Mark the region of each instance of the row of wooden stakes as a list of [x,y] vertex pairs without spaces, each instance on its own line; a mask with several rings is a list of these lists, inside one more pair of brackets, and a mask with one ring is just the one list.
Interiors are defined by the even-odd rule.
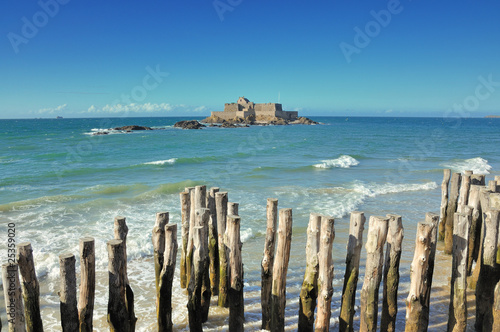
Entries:
[[[469,259],[470,237],[474,215],[481,230],[478,237],[479,249],[476,259],[476,330],[481,331],[497,331],[500,327],[500,251],[498,182],[490,182],[488,188],[478,185],[481,199],[476,209],[465,207],[474,202],[475,184],[471,185],[467,199],[460,199],[454,211],[451,207],[453,199],[447,200],[446,216],[427,213],[425,222],[418,223],[414,256],[411,266],[411,286],[406,302],[406,331],[427,331],[429,316],[430,295],[438,235],[448,222],[448,217],[453,213],[453,228],[452,245],[453,263],[448,331],[465,331],[467,316],[466,300],[467,272],[472,268]],[[218,296],[218,306],[229,307],[229,331],[243,331],[244,325],[242,245],[240,241],[240,220],[237,203],[228,202],[228,193],[212,187],[207,193],[206,186],[197,186],[180,193],[182,238],[180,266],[180,285],[188,290],[188,302],[189,326],[191,331],[202,331],[202,323],[207,322],[211,296]],[[396,331],[397,299],[403,232],[402,218],[396,214],[385,217],[370,216],[366,247],[367,255],[364,280],[360,296],[360,331],[377,331],[379,286],[384,279],[380,331]],[[335,235],[333,218],[312,213],[310,217],[307,233],[306,268],[300,295],[298,331],[328,331],[330,326],[333,272],[332,245]],[[261,270],[262,330],[283,331],[285,326],[286,280],[292,235],[292,209],[280,209],[278,225],[278,199],[267,199],[267,226]],[[82,238],[80,242],[81,275],[80,296],[77,302],[75,263],[74,254],[61,254],[60,259],[60,306],[62,331],[92,331],[95,282],[95,265],[94,238]],[[39,306],[39,290],[30,243],[20,243],[17,264],[3,264],[3,280],[9,326],[9,331],[44,331]],[[124,217],[116,217],[115,222],[114,239],[108,242],[109,301],[107,318],[111,331],[134,331],[137,319],[134,312],[134,295],[127,278],[126,241],[128,230]],[[153,235],[158,331],[172,331],[172,286],[177,254],[177,225],[169,223],[169,212],[157,213]],[[353,322],[365,217],[362,212],[351,212],[351,218],[339,323],[341,331],[354,331]],[[448,173],[445,169],[443,189]],[[479,217],[474,212],[480,207]]]

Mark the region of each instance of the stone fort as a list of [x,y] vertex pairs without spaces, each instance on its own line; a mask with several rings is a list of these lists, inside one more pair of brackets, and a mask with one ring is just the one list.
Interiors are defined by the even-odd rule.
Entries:
[[245,118],[253,114],[256,118],[261,117],[274,117],[289,120],[295,120],[298,116],[298,112],[294,111],[282,111],[282,104],[276,103],[269,103],[255,104],[244,97],[239,97],[236,103],[226,103],[223,111],[215,111],[210,113],[212,117],[216,116],[225,120],[230,120],[236,118]]

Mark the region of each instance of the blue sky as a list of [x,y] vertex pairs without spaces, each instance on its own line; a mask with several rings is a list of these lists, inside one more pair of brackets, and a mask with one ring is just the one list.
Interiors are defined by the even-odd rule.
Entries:
[[336,1],[186,0],[182,1],[152,0],[137,1],[51,0],[32,1],[4,0],[0,5],[0,118],[124,116],[206,116],[212,110],[222,110],[223,104],[244,96],[255,102],[281,102],[286,110],[299,110],[302,115],[453,116],[480,116],[500,113],[500,5],[497,1]]

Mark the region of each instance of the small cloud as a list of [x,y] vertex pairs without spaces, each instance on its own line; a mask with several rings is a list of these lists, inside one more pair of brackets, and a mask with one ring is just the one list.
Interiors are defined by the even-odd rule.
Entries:
[[86,113],[113,113],[111,114],[120,113],[126,113],[130,112],[137,113],[143,112],[147,113],[160,112],[166,112],[171,111],[174,107],[170,104],[166,103],[154,104],[150,103],[140,104],[132,103],[130,104],[120,104],[110,105],[108,104],[100,108],[93,105],[89,107]]
[[199,113],[207,111],[209,109],[205,106],[200,106],[195,108],[194,107],[193,112]]
[[67,107],[67,104],[62,104],[64,105],[60,105],[54,108],[47,108],[39,109],[38,112],[40,114],[53,114],[55,113],[64,111]]
[[394,111],[391,109],[389,109],[384,112],[386,113],[391,113]]

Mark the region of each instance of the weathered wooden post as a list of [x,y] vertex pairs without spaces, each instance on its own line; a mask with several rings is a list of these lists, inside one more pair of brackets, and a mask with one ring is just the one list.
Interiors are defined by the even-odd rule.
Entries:
[[335,236],[334,221],[334,217],[321,216],[321,223],[320,239],[319,260],[318,283],[319,284],[318,305],[316,321],[315,327],[315,331],[322,332],[328,332],[330,327],[331,307],[331,301],[333,293],[333,289],[332,285],[334,274],[334,268],[332,258],[332,247]]
[[453,238],[453,224],[454,214],[457,210],[458,201],[459,195],[459,190],[461,182],[461,173],[453,173],[451,180],[451,184],[449,201],[446,215],[445,232],[445,246],[444,250],[445,254],[452,254]]
[[243,266],[241,254],[240,229],[240,217],[235,215],[227,215],[226,243],[229,253],[229,271],[230,287],[228,292],[229,308],[229,331],[233,331],[237,332],[244,331],[243,325],[244,321],[243,285]]
[[178,247],[177,242],[177,224],[166,224],[164,227],[165,240],[164,249],[164,260],[159,279],[157,319],[158,323],[158,332],[169,332],[173,331],[172,314],[172,287],[176,261]]
[[210,213],[209,209],[203,208],[203,207],[196,210],[200,210],[202,212],[200,214],[196,213],[196,225],[204,226],[203,236],[205,236],[207,245],[205,253],[206,255],[205,261],[203,278],[201,294],[202,294],[201,300],[202,316],[202,322],[206,322],[208,319],[209,310],[211,298],[211,294],[209,268],[209,251],[208,243],[209,223]]
[[22,290],[25,308],[26,329],[28,332],[43,331],[43,325],[40,314],[39,293],[39,283],[36,276],[31,244],[28,242],[23,242],[18,245],[18,257],[17,259],[21,276],[21,280]]
[[272,287],[272,274],[274,262],[275,246],[275,236],[277,224],[278,200],[273,198],[268,198],[266,210],[267,220],[266,236],[265,241],[263,258],[261,264],[261,295],[262,317],[262,330],[271,330],[271,309]]
[[19,278],[18,267],[18,263],[6,263],[2,265],[2,277],[4,294],[6,313],[7,311],[8,329],[9,332],[25,332],[26,330],[22,291]]
[[399,282],[399,269],[402,246],[402,242],[404,235],[404,230],[402,224],[402,217],[398,215],[390,214],[386,216],[389,218],[389,223],[387,239],[387,245],[384,265],[383,280],[383,297],[381,323],[381,331],[395,331],[396,319],[398,308],[397,298]]
[[126,294],[126,285],[124,271],[124,260],[125,262],[123,240],[114,239],[107,242],[108,254],[109,295],[108,304],[107,319],[111,332],[126,332],[131,331]]
[[353,321],[356,292],[359,274],[359,264],[363,240],[363,232],[366,219],[363,212],[355,211],[351,213],[350,220],[350,224],[349,237],[347,246],[346,267],[342,295],[340,319],[339,320],[339,332],[353,332]]
[[219,193],[219,188],[213,186],[207,194],[207,207],[210,211],[209,226],[209,248],[210,270],[210,279],[211,291],[212,295],[218,295],[219,289],[219,283],[220,277],[219,264],[218,241],[217,218],[215,196],[218,191]]
[[499,231],[500,217],[500,210],[490,210],[485,213],[486,217],[483,226],[484,226],[482,248],[481,267],[479,276],[476,287],[476,320],[475,325],[476,331],[491,331],[493,327],[493,315],[494,289],[500,278],[499,268],[496,262],[497,248],[497,240]]
[[216,200],[217,225],[218,235],[219,264],[220,277],[219,284],[218,307],[227,307],[228,305],[227,301],[228,283],[228,276],[227,253],[226,246],[224,242],[224,236],[226,229],[227,210],[228,196],[227,192],[219,192],[215,194]]
[[189,229],[187,249],[186,260],[186,282],[188,286],[190,282],[192,264],[193,246],[193,230],[195,223],[195,187],[189,187],[185,189],[189,194],[189,203],[190,201],[189,210]]
[[406,321],[405,332],[422,332],[427,331],[429,318],[429,308],[426,303],[426,295],[430,290],[431,286],[428,282],[427,278],[428,274],[428,268],[432,243],[431,239],[435,225],[428,222],[419,222],[417,228],[417,232],[416,236],[414,257],[412,262],[410,275],[411,279],[410,290],[409,294],[406,300]]
[[442,194],[441,198],[442,197],[440,209],[440,214],[439,235],[439,239],[440,241],[444,240],[445,236],[445,232],[446,216],[448,204],[449,186],[450,179],[451,175],[451,170],[449,169],[444,169],[444,174],[442,183],[441,188]]
[[284,325],[286,298],[286,279],[289,261],[292,235],[292,209],[288,208],[289,209],[280,209],[279,214],[278,239],[275,260],[273,268],[272,299],[271,297],[271,331],[276,332],[284,331]]
[[205,185],[195,186],[195,198],[194,205],[195,209],[206,208],[206,187]]
[[239,205],[239,203],[232,202],[228,202],[227,210],[227,214],[230,215],[239,215],[238,211]]
[[60,272],[60,292],[59,290],[60,304],[61,324],[63,332],[78,332],[78,320],[77,297],[76,285],[75,256],[70,253],[64,253],[59,256]]
[[152,232],[152,242],[154,250],[154,259],[155,275],[156,297],[156,303],[158,309],[159,291],[159,284],[161,271],[163,268],[164,262],[165,240],[165,227],[169,222],[169,212],[160,212],[156,214],[156,218],[155,225]]
[[467,283],[467,274],[468,244],[469,230],[471,222],[471,216],[464,213],[455,213],[454,236],[452,267],[450,302],[448,320],[448,332],[465,332],[467,325],[467,301],[466,297]]
[[493,316],[493,328],[494,326],[493,332],[500,332],[500,281],[499,281],[496,286],[494,292]]
[[78,304],[79,328],[80,332],[93,332],[93,315],[95,292],[95,243],[94,238],[89,237],[85,237],[80,240],[79,246],[80,250],[80,265],[81,269],[80,278],[81,278],[80,285],[80,294]]
[[298,331],[314,331],[314,315],[318,293],[319,254],[320,244],[321,215],[315,213],[311,213],[307,230],[306,259],[306,268],[300,294],[299,308]]
[[181,248],[180,269],[180,285],[183,290],[187,287],[187,271],[186,262],[188,243],[190,223],[189,216],[190,218],[190,196],[189,191],[185,191],[180,193],[181,212],[181,228],[182,244]]
[[375,332],[377,327],[378,301],[379,289],[383,271],[383,250],[388,231],[388,224],[389,220],[387,217],[371,216],[369,220],[369,225],[367,241],[365,246],[367,254],[364,283],[362,287],[360,301],[360,332]]
[[458,205],[468,205],[468,200],[471,182],[471,174],[469,174],[467,170],[462,176],[461,179],[461,184],[460,188]]
[[127,250],[126,241],[128,232],[128,228],[126,224],[126,217],[116,217],[114,223],[114,238],[118,239],[123,241],[124,259],[123,272],[125,283],[125,293],[127,304],[128,317],[130,324],[130,330],[135,332],[135,327],[137,319],[135,315],[134,300],[134,294],[129,282],[128,278],[127,265]]
[[497,182],[493,180],[489,180],[491,181],[488,181],[488,187],[490,191],[495,192],[497,191]]
[[432,284],[436,253],[438,232],[439,216],[436,214],[428,212],[425,216],[425,222],[432,224],[433,228],[431,232],[430,248],[429,259],[427,268],[426,279],[426,283],[430,286],[426,288],[425,287],[424,292],[425,304],[426,308],[430,308],[430,303],[431,289],[430,285]]
[[480,185],[471,185],[470,190],[468,204],[473,210],[469,234],[468,253],[467,271],[467,275],[471,275],[473,261],[477,261],[479,250],[480,243],[481,219],[481,215],[482,213],[480,203]]
[[207,234],[204,234],[205,230],[204,226],[201,223],[201,215],[205,212],[199,208],[194,215],[197,217],[192,228],[193,249],[193,262],[191,272],[190,282],[188,286],[188,304],[187,304],[189,319],[189,327],[191,332],[198,332],[202,331],[202,309],[201,304],[203,279],[208,249],[208,238]]

